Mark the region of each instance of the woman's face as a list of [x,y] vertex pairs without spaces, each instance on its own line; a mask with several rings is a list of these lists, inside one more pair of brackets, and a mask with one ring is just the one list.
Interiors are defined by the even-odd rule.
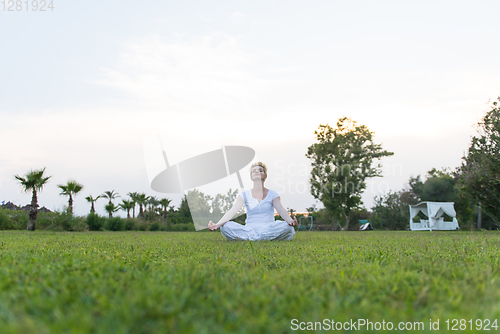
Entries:
[[261,166],[256,166],[252,168],[251,173],[251,178],[252,180],[259,179],[264,180],[268,177],[267,176],[263,167]]

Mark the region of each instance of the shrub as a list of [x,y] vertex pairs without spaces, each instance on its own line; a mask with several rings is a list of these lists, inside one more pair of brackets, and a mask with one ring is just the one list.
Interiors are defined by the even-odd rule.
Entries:
[[0,230],[6,230],[13,229],[14,227],[14,225],[6,211],[0,208]]
[[138,230],[141,231],[147,231],[149,227],[150,226],[146,223],[140,223],[136,225]]
[[11,211],[8,213],[11,219],[13,225],[13,229],[20,230],[25,230],[27,227],[29,219],[28,214],[28,212],[21,210],[14,210],[16,211]]
[[149,230],[150,231],[158,231],[160,230],[160,226],[158,222],[155,222],[151,224]]
[[171,230],[169,231],[174,231],[178,232],[183,231],[196,231],[194,224],[176,224],[171,226]]
[[409,205],[418,203],[418,199],[412,191],[403,190],[398,192],[392,191],[382,196],[375,197],[375,205],[372,209],[373,213],[372,225],[376,228],[380,228],[394,230],[403,230],[409,227],[409,222],[410,216],[409,209]]
[[125,226],[124,227],[123,219],[119,217],[115,217],[113,218],[109,218],[107,219],[105,224],[105,228],[110,231],[123,231]]
[[136,228],[136,222],[132,219],[126,219],[124,225],[124,230],[135,230]]
[[47,229],[51,228],[54,222],[55,214],[57,213],[50,212],[47,213],[43,212],[39,212],[37,216],[36,225],[36,229]]
[[[64,231],[62,230],[71,231],[84,231],[85,225],[83,218],[70,215],[65,210],[61,212],[38,212],[36,223],[36,230],[44,230]],[[28,212],[20,210],[13,211],[9,210],[0,210],[0,230],[5,229],[15,229],[22,230],[26,229],[28,222]],[[8,220],[4,220],[6,216]]]
[[193,220],[190,218],[192,217],[180,217],[173,215],[175,214],[170,214],[168,219],[170,224],[172,225],[183,224],[193,223]]
[[101,230],[104,224],[104,218],[94,213],[90,213],[87,217],[85,221],[85,222],[88,227],[89,231],[97,231]]
[[81,218],[75,217],[65,211],[61,212],[55,212],[53,216],[53,224],[48,228],[51,229],[57,230],[74,231],[83,231],[84,227],[83,226],[83,222]]

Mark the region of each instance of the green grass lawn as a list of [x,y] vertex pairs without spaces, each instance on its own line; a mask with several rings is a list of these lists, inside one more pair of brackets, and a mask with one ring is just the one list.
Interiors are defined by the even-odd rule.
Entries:
[[[465,319],[468,332],[475,332],[476,319],[491,321],[489,332],[499,332],[493,321],[500,318],[500,232],[298,232],[292,242],[227,242],[220,233],[110,232],[85,233],[0,231],[0,333],[287,333],[300,326],[304,329],[313,325],[307,322],[321,322],[323,332],[331,332],[324,323],[365,320],[373,323],[392,322],[395,330],[400,322],[423,322],[424,326],[418,332],[429,332],[429,321],[439,321],[439,332],[450,332],[455,319]],[[363,326],[349,331],[359,333],[375,331]]]

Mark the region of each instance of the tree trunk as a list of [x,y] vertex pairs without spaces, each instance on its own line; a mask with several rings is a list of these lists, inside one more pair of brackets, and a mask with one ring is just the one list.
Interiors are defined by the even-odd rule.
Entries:
[[134,201],[133,214],[133,218],[135,218],[135,208],[136,204]]
[[73,215],[73,201],[71,193],[69,196],[68,211],[68,213],[71,215]]
[[128,209],[127,212],[127,219],[130,219],[130,209]]
[[345,219],[345,231],[348,231],[349,229],[349,219],[348,215],[345,214],[345,212],[343,212],[343,215]]
[[143,208],[141,203],[140,205],[139,217],[142,221],[143,215]]
[[91,213],[94,214],[95,212],[94,202],[92,202],[91,205]]
[[29,215],[29,220],[27,228],[28,231],[35,231],[35,228],[38,210],[37,198],[37,194],[35,189],[33,189],[33,193],[30,210]]

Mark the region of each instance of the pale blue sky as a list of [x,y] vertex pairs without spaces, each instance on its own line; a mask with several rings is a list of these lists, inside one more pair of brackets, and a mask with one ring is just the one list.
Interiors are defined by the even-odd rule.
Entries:
[[[86,186],[75,202],[77,215],[89,211],[84,197],[115,189],[124,197],[131,190],[164,197],[150,190],[143,148],[144,139],[154,131],[166,131],[175,141],[171,151],[183,149],[183,135],[203,141],[202,131],[190,131],[180,126],[187,119],[197,126],[210,129],[214,138],[227,145],[236,144],[253,147],[270,169],[268,186],[282,192],[283,204],[301,211],[315,202],[303,189],[307,182],[308,160],[304,157],[307,147],[314,142],[314,130],[322,123],[334,124],[339,117],[346,115],[369,127],[376,134],[375,139],[396,154],[381,161],[385,168],[385,177],[372,181],[364,196],[366,206],[371,207],[373,197],[386,191],[401,189],[412,175],[423,174],[432,167],[457,167],[474,131],[473,126],[488,108],[488,100],[500,96],[500,66],[498,62],[500,26],[498,1],[292,1],[185,1],[105,1],[55,1],[53,12],[0,12],[0,139],[3,145],[0,160],[0,200],[10,200],[23,205],[29,202],[29,195],[21,194],[12,175],[25,173],[31,168],[47,167],[47,173],[54,176],[40,196],[40,204],[58,210],[67,200],[59,196],[56,185],[73,178]],[[104,213],[103,202],[97,205],[99,212]],[[170,196],[177,206],[179,197]]]

